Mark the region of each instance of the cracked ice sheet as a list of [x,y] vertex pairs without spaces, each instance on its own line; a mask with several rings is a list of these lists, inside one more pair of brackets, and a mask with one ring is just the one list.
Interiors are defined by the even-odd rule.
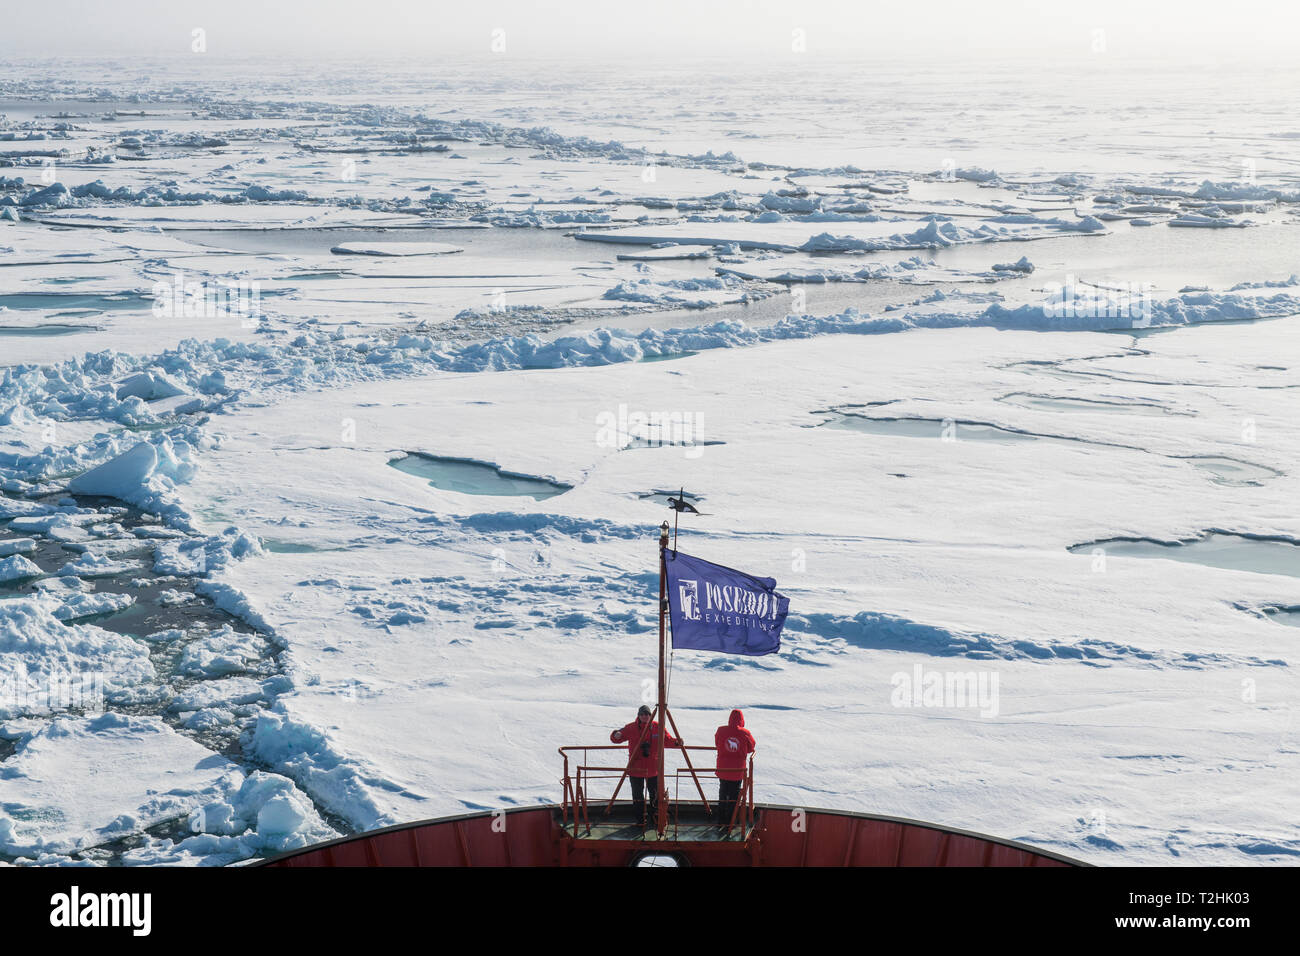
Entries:
[[[418,200],[426,186],[436,193],[456,190],[463,198],[522,209],[535,202],[545,203],[542,209],[554,211],[561,200],[581,199],[580,208],[591,208],[589,201],[609,202],[646,196],[709,195],[736,187],[736,177],[720,171],[690,167],[656,166],[654,182],[645,182],[642,163],[613,164],[598,158],[555,159],[524,154],[518,149],[498,145],[454,142],[450,154],[311,155],[264,133],[272,121],[259,119],[249,134],[250,150],[241,156],[195,152],[170,156],[164,161],[61,169],[60,178],[70,189],[99,179],[110,189],[125,187],[134,191],[175,179],[178,193],[229,190],[234,186],[260,185],[270,190],[306,190],[313,198],[383,200],[405,193]],[[333,222],[410,225],[411,215],[379,214],[363,208],[329,213]],[[117,215],[133,219],[146,213],[129,211],[131,207],[108,209],[56,211],[63,221],[110,221]],[[316,215],[324,210],[282,205],[274,216]],[[114,131],[113,124],[92,123],[91,141]],[[184,208],[171,207],[159,214],[187,219]],[[241,130],[240,124],[221,120],[221,132]],[[344,176],[344,160],[355,163]],[[229,212],[251,207],[223,206]],[[217,213],[198,212],[205,219]]]
[[[1024,364],[1123,353],[1121,336],[1082,333],[1040,334],[964,329],[786,342],[647,365],[424,378],[315,394],[225,416],[231,438],[185,491],[187,506],[231,508],[244,529],[338,551],[272,554],[223,570],[284,639],[297,691],[280,701],[289,718],[326,731],[316,756],[286,771],[359,826],[553,798],[558,743],[599,742],[630,713],[653,669],[653,528],[665,512],[636,493],[682,484],[705,492],[708,517],[686,520],[682,549],[775,578],[795,608],[780,658],[753,660],[677,654],[672,695],[683,735],[703,742],[731,705],[757,708],[764,800],[912,815],[1028,840],[1099,862],[1295,862],[1297,831],[1274,807],[1289,806],[1296,768],[1294,737],[1291,631],[1236,607],[1300,602],[1298,579],[1112,556],[1103,575],[1067,546],[1118,533],[1180,537],[1213,525],[1299,537],[1289,473],[1249,488],[1219,486],[1173,454],[1225,454],[1282,466],[1298,457],[1289,432],[1243,448],[1238,415],[1247,406],[1262,420],[1285,415],[1288,389],[1239,389],[1225,414],[1202,389],[1166,385],[1158,396],[1201,415],[1050,413],[996,400],[1014,389],[1055,395],[1061,382]],[[898,399],[934,417],[956,416],[1084,438],[1092,442],[950,443],[813,428],[815,409]],[[385,463],[402,449],[478,459],[578,486],[547,502],[443,493]],[[920,662],[928,668],[996,673],[1001,683],[1000,717],[890,706],[891,678]],[[618,405],[698,413],[709,445],[697,459],[674,447],[619,451],[596,444],[597,415]],[[1143,347],[1175,364],[1184,350],[1228,369],[1245,356],[1290,348],[1293,320],[1195,328],[1145,338]],[[735,374],[752,383],[782,382],[781,394],[757,404]],[[1242,680],[1258,683],[1258,704],[1242,702]],[[340,421],[354,419],[356,442],[340,440]],[[1100,807],[1110,824],[1102,838],[1090,822]],[[807,571],[789,570],[799,549]]]
[[[1189,395],[1204,411],[1205,420],[1227,428],[1233,414],[1238,413],[1238,433],[1243,420],[1259,415],[1267,419],[1267,425],[1275,434],[1285,428],[1286,408],[1293,408],[1300,382],[1300,316],[1241,323],[1227,322],[1199,326],[1193,338],[1164,332],[1141,336],[1132,342],[1133,350],[1110,349],[1087,361],[1063,363],[1062,369],[1081,382],[1080,388],[1098,387],[1143,390],[1149,394]],[[1295,454],[1291,444],[1271,440],[1258,442],[1249,450],[1292,470],[1294,458],[1288,463],[1277,454]],[[1262,295],[1270,290],[1248,290]],[[1207,362],[1206,349],[1215,357]]]
[[[0,365],[47,364],[108,348],[146,354],[173,347],[183,339],[224,337],[234,341],[251,340],[256,331],[238,316],[155,315],[152,291],[156,282],[172,283],[176,271],[188,274],[188,281],[235,280],[237,272],[216,272],[215,265],[251,268],[255,261],[249,256],[238,262],[199,263],[190,258],[207,251],[162,233],[143,231],[114,234],[92,230],[54,231],[30,222],[7,226],[0,234],[0,280],[5,294],[41,294],[55,296],[40,308],[8,308],[0,313],[0,327],[71,326],[79,330],[57,335],[6,335],[0,338]],[[79,304],[56,298],[60,296],[106,296],[143,296],[127,310],[90,302]]]
[[[27,223],[7,230],[13,252],[0,254],[0,267],[7,261],[32,264],[4,267],[4,279],[12,281],[12,292],[87,296],[132,294],[144,297],[129,311],[64,304],[58,297],[41,309],[10,309],[0,315],[0,325],[12,326],[62,325],[81,330],[57,335],[5,336],[2,364],[49,362],[78,356],[109,344],[125,352],[147,353],[191,337],[252,341],[262,331],[310,318],[331,325],[390,326],[447,321],[465,309],[491,310],[500,300],[509,307],[547,308],[562,323],[569,308],[613,313],[646,305],[602,298],[606,291],[649,275],[670,279],[713,278],[713,268],[705,263],[671,263],[649,272],[633,263],[616,261],[610,248],[560,237],[547,244],[555,254],[529,257],[524,265],[518,264],[522,230],[456,230],[471,237],[457,240],[467,251],[430,262],[384,261],[368,256],[268,252],[264,254],[219,250],[186,241],[184,229],[167,235],[145,231],[121,234],[123,248],[112,246],[106,235],[89,229],[59,234]],[[153,288],[202,283],[209,289],[222,289],[234,282],[251,283],[266,320],[259,326],[239,315],[156,314]],[[275,249],[275,236],[294,235],[294,230],[261,232],[254,221],[241,231],[202,233],[202,241],[239,243],[261,235]],[[86,261],[69,268],[61,256],[86,248],[112,251],[119,261]],[[413,238],[418,232],[407,229],[379,235]],[[741,289],[712,298],[726,301],[744,294]],[[329,247],[331,232],[319,232],[319,245]]]
[[[583,308],[614,312],[630,304],[600,297],[622,282],[643,279],[648,272],[636,270],[634,263],[604,264],[600,249],[583,265],[567,259],[529,259],[525,265],[508,266],[495,256],[476,255],[468,252],[440,258],[437,262],[377,261],[375,257],[343,256],[295,258],[291,268],[279,265],[284,275],[276,277],[275,286],[293,290],[286,297],[264,300],[263,306],[290,320],[315,317],[325,326],[353,324],[365,327],[389,328],[419,320],[448,321],[464,309],[491,310],[498,299],[508,307],[545,307],[558,313],[567,308]],[[652,274],[665,277],[712,277],[712,268],[697,266],[656,271]],[[296,278],[295,273],[327,272],[342,271],[339,277],[313,281]]]
[[[182,111],[163,103],[147,103],[148,118],[126,118],[108,126],[235,134],[226,155],[206,157],[208,168],[239,160],[240,146],[258,131],[299,127],[311,116],[305,111],[190,116],[192,108],[209,98],[298,103],[305,88],[322,102],[422,103],[449,116],[499,120],[512,126],[550,126],[563,132],[624,141],[630,148],[698,153],[733,149],[747,160],[887,169],[934,170],[939,156],[1032,176],[1059,169],[1164,174],[1172,167],[1209,175],[1223,171],[1222,156],[1254,155],[1261,150],[1257,115],[1287,109],[1288,84],[1270,84],[1278,65],[1266,61],[1222,76],[1193,68],[1187,71],[1153,70],[1144,65],[1098,72],[1090,62],[1071,65],[1054,58],[1003,74],[988,71],[987,62],[951,63],[929,75],[888,63],[844,68],[812,58],[797,80],[763,62],[746,71],[729,64],[691,74],[621,62],[608,68],[592,63],[566,77],[544,67],[512,62],[508,96],[502,96],[502,74],[453,60],[432,77],[427,65],[384,64],[382,74],[342,70],[328,62],[304,71],[304,64],[260,64],[255,85],[245,76],[199,71],[190,63],[151,61],[147,65],[163,97],[194,97]],[[20,63],[4,68],[15,88],[71,96],[69,66]],[[859,111],[823,108],[810,125],[809,90],[827,90],[848,102],[871,103],[871,123],[864,127]],[[139,90],[129,69],[107,74],[100,68],[85,86],[122,95]],[[1161,108],[1131,113],[1133,87],[1141,86]],[[60,104],[40,104],[29,112],[18,103],[6,108],[13,118],[53,112]],[[991,114],[989,104],[1015,101],[1017,109],[1010,123]],[[106,102],[78,107],[93,113],[76,125],[93,125]],[[1216,130],[1214,145],[1188,130]],[[1259,104],[1259,110],[1241,110],[1243,100]],[[1062,111],[1071,117],[1068,130],[1061,127]],[[1097,146],[1085,153],[1077,147],[1082,141]],[[277,146],[287,153],[291,141],[284,137]],[[455,142],[454,153],[476,144]],[[173,156],[161,165],[172,172]]]
[[[109,854],[108,848],[129,837],[137,844],[119,858],[125,865],[221,865],[334,838],[338,834],[322,821],[308,799],[283,776],[245,769],[172,730],[159,718],[106,713],[96,716],[56,717],[42,725],[39,721],[13,722],[3,729],[7,735],[20,737],[17,751],[0,766],[0,853],[43,865],[100,862]],[[149,836],[148,829],[161,826],[170,836]],[[83,853],[79,862],[69,859],[71,853]]]
[[228,796],[242,784],[243,772],[235,764],[186,737],[177,734],[159,719],[107,713],[92,717],[56,717],[26,741],[0,768],[0,853],[29,856],[45,852],[64,855],[142,832],[147,827],[185,817],[191,809]]
[[[910,218],[900,216],[886,218],[879,222],[800,219],[772,222],[712,220],[698,222],[687,221],[647,226],[634,226],[581,233],[583,239],[610,244],[640,246],[666,242],[719,245],[736,242],[742,248],[800,248],[822,234],[888,249],[920,249],[929,247],[923,238],[910,238],[927,227],[931,221],[924,217]],[[974,218],[955,220],[951,223],[965,236],[958,243],[1039,239],[1067,234],[1051,215],[1039,217],[1025,217],[1027,222],[1000,222]],[[987,229],[985,237],[970,238],[967,232]],[[1061,221],[1078,222],[1071,213],[1061,217]],[[941,240],[932,244],[943,246],[951,244]]]
[[409,215],[375,212],[370,210],[270,202],[231,205],[207,202],[200,204],[162,206],[126,205],[41,210],[32,217],[34,221],[62,225],[89,225],[107,227],[147,228],[157,226],[172,229],[207,229],[219,226],[269,228],[375,227],[409,225],[412,219]]

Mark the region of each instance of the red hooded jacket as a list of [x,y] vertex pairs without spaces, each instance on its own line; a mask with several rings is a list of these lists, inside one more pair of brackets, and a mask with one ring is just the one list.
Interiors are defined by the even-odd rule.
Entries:
[[745,728],[742,710],[735,709],[731,711],[729,724],[718,728],[715,734],[715,745],[717,749],[717,776],[722,779],[739,781],[743,779],[748,755],[754,752],[756,745],[755,739],[750,731]]
[[[657,749],[660,727],[655,720],[649,720],[649,730],[642,735],[642,727],[636,720],[611,733],[611,743],[627,743],[629,755],[628,776],[643,778],[658,777]],[[670,734],[665,731],[663,735],[665,748],[677,748],[680,742]],[[638,742],[649,744],[648,754],[644,756]]]

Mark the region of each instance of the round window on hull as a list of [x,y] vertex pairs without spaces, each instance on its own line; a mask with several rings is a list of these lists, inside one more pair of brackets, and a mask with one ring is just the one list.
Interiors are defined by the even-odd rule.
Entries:
[[646,852],[638,855],[629,864],[634,867],[689,867],[689,862],[683,855],[658,852]]

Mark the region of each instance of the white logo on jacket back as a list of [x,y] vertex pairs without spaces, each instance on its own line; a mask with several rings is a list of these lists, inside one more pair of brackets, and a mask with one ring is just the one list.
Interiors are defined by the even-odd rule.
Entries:
[[728,737],[726,740],[726,747],[729,752],[736,753],[740,751],[740,743],[737,737]]

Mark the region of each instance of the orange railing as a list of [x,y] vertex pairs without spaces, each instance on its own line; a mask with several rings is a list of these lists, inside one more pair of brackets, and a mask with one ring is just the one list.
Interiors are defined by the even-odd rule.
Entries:
[[[617,751],[626,755],[626,745],[568,746],[557,748],[563,759],[563,793],[561,805],[562,822],[566,827],[572,822],[575,836],[581,829],[590,835],[592,823],[593,782],[617,781],[607,799],[602,796],[595,796],[597,818],[610,816],[627,777],[626,761],[591,764],[591,751]],[[712,815],[712,807],[704,792],[703,779],[716,780],[716,766],[691,766],[685,750],[716,752],[715,748],[704,746],[665,749],[665,792],[671,829],[678,830],[683,808],[700,808],[706,816]],[[747,834],[755,822],[752,754],[747,761],[739,792],[727,826]],[[677,754],[688,766],[677,766],[669,760]],[[684,782],[689,784],[686,797],[681,793]],[[693,788],[699,798],[688,795]],[[580,761],[575,755],[582,752]],[[569,757],[575,753],[574,763]]]

